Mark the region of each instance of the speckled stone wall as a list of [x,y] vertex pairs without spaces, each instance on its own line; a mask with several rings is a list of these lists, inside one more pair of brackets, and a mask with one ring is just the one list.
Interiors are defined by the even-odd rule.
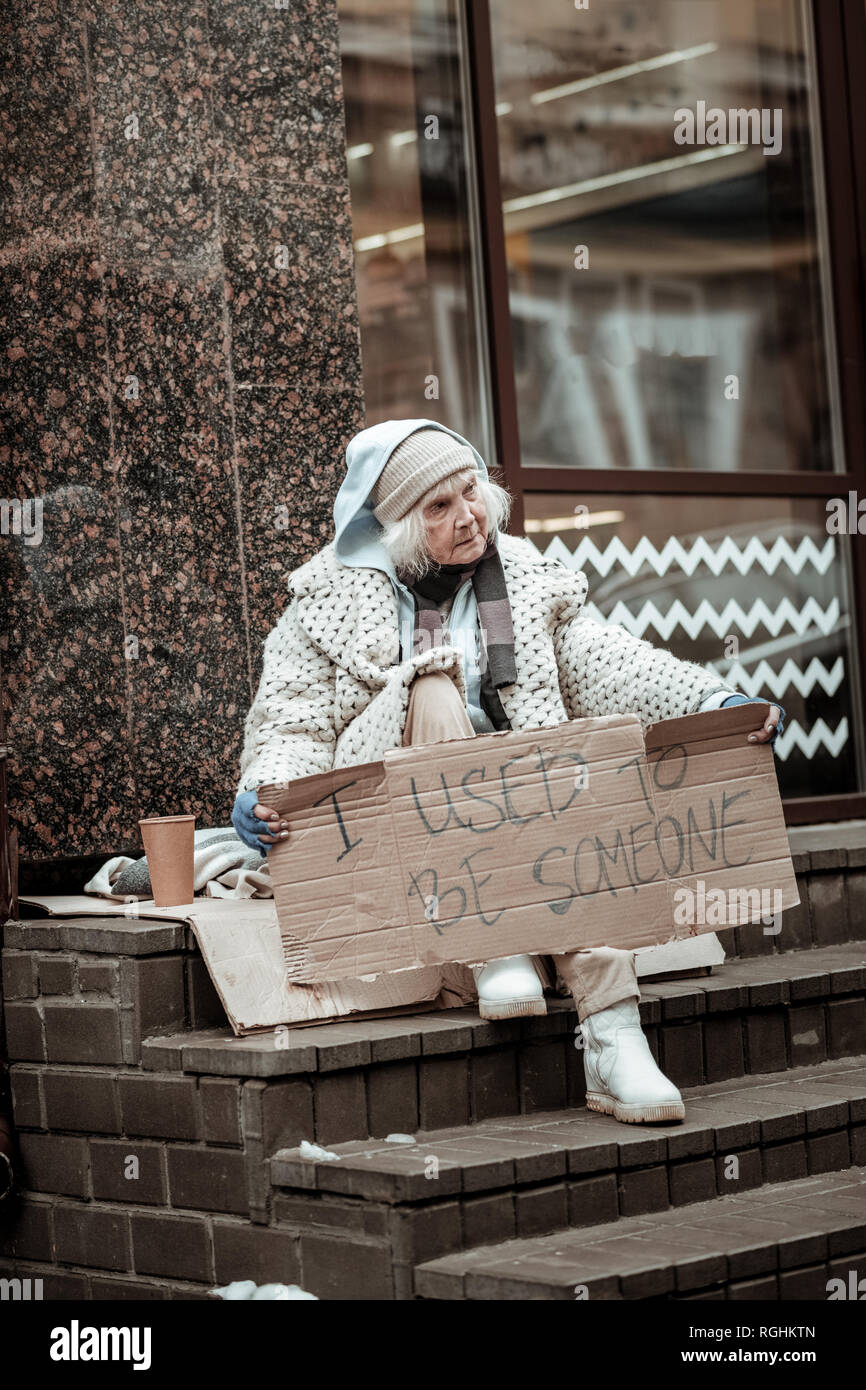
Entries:
[[138,817],[194,811],[201,826],[229,823],[243,720],[259,675],[261,642],[287,601],[284,576],[331,538],[331,504],[343,473],[345,444],[364,423],[335,0],[148,0],[144,3],[3,0],[0,140],[7,204],[2,219],[2,498],[25,503],[20,523],[6,510],[4,579],[11,589],[4,691],[11,746],[11,810],[25,861],[139,849]]

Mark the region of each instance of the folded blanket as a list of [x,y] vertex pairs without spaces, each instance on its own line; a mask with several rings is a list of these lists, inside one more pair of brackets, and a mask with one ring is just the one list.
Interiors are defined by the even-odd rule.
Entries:
[[[194,838],[194,891],[213,898],[264,898],[274,896],[266,860],[259,853],[242,842],[232,827],[196,830]],[[148,900],[153,897],[146,857],[137,860],[126,856],[118,856],[108,860],[84,886],[85,892],[120,901],[136,898]]]

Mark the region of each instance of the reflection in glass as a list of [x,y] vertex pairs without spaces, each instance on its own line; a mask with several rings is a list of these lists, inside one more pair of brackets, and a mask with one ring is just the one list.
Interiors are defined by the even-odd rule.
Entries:
[[533,494],[525,497],[527,538],[543,553],[554,555],[586,574],[589,584],[587,612],[596,619],[620,624],[635,635],[706,666],[743,693],[780,702],[786,710],[786,727],[776,744],[780,788],[787,797],[851,793],[863,786],[861,710],[849,588],[849,537],[829,534],[824,501],[814,499],[641,497],[593,494],[576,503],[573,494]]
[[479,278],[474,262],[480,249],[472,227],[472,187],[467,177],[468,116],[462,41],[457,0],[436,0],[421,7],[408,0],[391,0],[375,7],[364,0],[339,0],[340,37],[367,425],[391,418],[433,418],[457,430],[479,447],[491,463],[484,358],[480,345]]
[[814,76],[806,7],[798,0],[728,0],[724,3],[612,0],[582,10],[551,0],[526,6],[511,0],[491,3],[500,155],[522,456],[525,465],[723,470],[828,470],[842,466],[837,438],[824,239]]

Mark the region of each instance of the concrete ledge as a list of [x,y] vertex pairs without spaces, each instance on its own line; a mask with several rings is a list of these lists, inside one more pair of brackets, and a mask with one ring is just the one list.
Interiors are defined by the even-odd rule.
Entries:
[[[237,1038],[227,1028],[151,1036],[142,1043],[142,1064],[145,1070],[247,1078],[287,1077],[304,1073],[327,1074],[392,1062],[396,1058],[425,1062],[464,1057],[484,1049],[531,1045],[572,1045],[577,1013],[570,999],[550,997],[547,1016],[490,1023],[470,1007],[449,1010],[447,1017],[425,1014],[388,1019],[348,1020]],[[813,999],[863,993],[866,988],[866,943],[844,943],[833,947],[786,952],[764,958],[730,959],[714,975],[684,980],[641,982],[640,1014],[644,1026],[687,1024],[744,1010],[775,1013],[789,1006],[798,1007]],[[760,1041],[767,1057],[783,1045],[783,1031],[775,1038]],[[714,1045],[717,1057],[721,1038]]]
[[9,949],[34,950],[42,951],[66,950],[100,954],[135,956],[196,949],[193,935],[183,923],[138,918],[104,917],[67,918],[31,918],[6,922],[3,931],[3,945]]
[[[853,819],[847,821],[818,823],[810,825],[788,827],[788,839],[791,853],[795,860],[795,869],[858,868],[866,866],[866,819]],[[801,865],[796,862],[798,857],[809,855],[810,863]],[[825,856],[830,856],[833,862],[824,862]]]

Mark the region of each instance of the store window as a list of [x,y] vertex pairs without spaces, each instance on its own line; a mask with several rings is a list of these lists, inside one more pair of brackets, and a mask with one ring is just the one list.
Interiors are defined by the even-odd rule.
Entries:
[[491,458],[490,402],[481,336],[483,328],[473,179],[469,176],[471,139],[462,1],[438,0],[422,4],[399,0],[373,5],[367,0],[339,0],[340,38],[367,425],[391,418],[432,418],[458,430]]
[[860,719],[857,672],[851,657],[853,608],[847,571],[847,538],[828,534],[824,502],[811,498],[670,497],[612,493],[589,493],[577,504],[573,493],[525,496],[525,532],[541,553],[555,556],[586,574],[589,584],[587,612],[598,619],[618,623],[634,634],[689,660],[698,661],[741,692],[779,702],[786,710],[785,728],[776,743],[777,771],[783,797],[806,797],[857,792]]
[[761,471],[832,470],[838,458],[832,385],[835,381],[817,140],[816,92],[807,9],[797,0],[655,0],[642,4],[613,0],[581,10],[550,0],[528,6],[490,3],[501,180],[523,466]]
[[[745,693],[778,701],[787,711],[786,729],[777,744],[780,787],[789,799],[856,793],[864,787],[862,711],[852,595],[850,535],[830,533],[826,503],[838,489],[832,475],[843,468],[815,55],[810,8],[799,0],[651,0],[641,5],[615,0],[579,9],[544,0],[530,7],[492,0],[490,7],[497,135],[526,535],[586,573],[597,614],[716,672]],[[653,494],[653,473],[685,473],[683,488]],[[707,474],[738,476],[743,483],[713,490]],[[545,492],[533,493],[533,475],[546,469]],[[816,495],[815,475],[826,477],[826,495]]]
[[430,415],[473,439],[492,463],[498,438],[528,539],[588,574],[591,611],[712,670],[741,690],[785,705],[787,726],[776,746],[780,786],[787,799],[860,794],[866,786],[852,536],[828,525],[827,505],[841,489],[844,458],[831,289],[836,267],[829,252],[816,52],[811,7],[805,0],[610,0],[581,8],[570,0],[339,0],[367,420]]

